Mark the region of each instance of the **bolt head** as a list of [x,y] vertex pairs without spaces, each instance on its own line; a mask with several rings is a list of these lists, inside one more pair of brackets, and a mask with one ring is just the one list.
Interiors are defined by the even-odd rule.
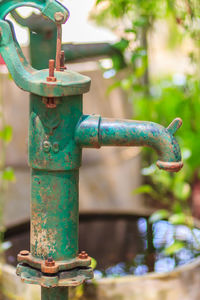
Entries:
[[88,253],[87,255],[86,251],[82,251],[78,256],[79,259],[87,259],[88,257]]
[[54,15],[54,17],[55,21],[60,23],[64,21],[65,17],[63,13],[61,12],[56,12]]
[[29,251],[25,250],[21,250],[23,251],[20,251],[20,255],[24,256],[28,256],[29,255]]
[[45,261],[45,266],[50,267],[51,267],[55,266],[55,262],[52,257],[50,257],[46,260]]

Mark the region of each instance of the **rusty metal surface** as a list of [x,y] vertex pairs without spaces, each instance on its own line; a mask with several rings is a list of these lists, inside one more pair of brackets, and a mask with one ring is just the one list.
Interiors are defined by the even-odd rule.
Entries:
[[[31,169],[31,238],[30,253],[24,249],[18,256],[19,263],[17,273],[25,283],[38,284],[42,287],[42,300],[49,299],[66,299],[66,289],[52,289],[58,287],[76,286],[93,277],[92,269],[88,267],[92,261],[85,251],[79,253],[78,242],[79,207],[78,198],[79,171],[82,155],[82,148],[86,147],[97,148],[104,146],[147,146],[152,148],[158,153],[159,159],[157,163],[158,167],[170,171],[177,171],[181,169],[182,165],[180,149],[174,135],[182,123],[181,119],[175,119],[167,128],[152,122],[143,122],[127,120],[119,120],[83,115],[82,106],[82,94],[88,91],[90,86],[90,78],[68,70],[64,72],[64,54],[61,50],[61,39],[62,33],[61,26],[67,19],[69,14],[67,10],[55,0],[33,1],[2,0],[0,4],[0,51],[14,80],[19,87],[31,93],[30,100],[29,154],[29,163]],[[25,58],[15,37],[14,30],[11,23],[3,20],[9,11],[25,4],[40,9],[42,13],[55,22],[58,30],[57,39],[56,72],[54,68],[54,60],[49,60],[49,69],[38,71],[31,67]]]
[[83,116],[82,119],[76,129],[75,139],[78,144],[83,147],[94,147],[98,148],[102,146],[145,146],[153,148],[158,153],[159,159],[157,163],[158,167],[167,171],[176,172],[182,168],[183,164],[181,160],[181,154],[179,146],[174,136],[174,134],[182,124],[182,120],[179,118],[176,119],[166,128],[156,123],[144,121],[118,120],[98,117],[100,116]]
[[60,24],[58,24],[57,27],[57,42],[56,57],[56,71],[60,71],[61,63],[61,52],[62,36],[62,28]]
[[93,277],[93,273],[92,269],[88,267],[71,269],[71,270],[59,272],[55,274],[47,274],[43,273],[40,271],[33,268],[31,268],[26,265],[19,263],[17,267],[17,271],[16,271],[18,276],[21,276],[22,281],[26,283],[33,284],[41,285],[41,287],[51,288],[56,287],[62,287],[77,286],[85,282],[85,280],[92,279]]
[[68,291],[65,290],[67,289],[62,287],[52,288],[54,289],[44,288],[44,286],[41,290],[41,299],[46,300],[66,300],[70,299],[68,297]]
[[18,255],[18,262],[26,264],[38,270],[40,270],[45,273],[49,273],[53,274],[62,271],[73,269],[79,267],[89,267],[91,263],[91,258],[86,254],[88,253],[83,253],[84,251],[78,255],[78,256],[73,259],[64,261],[54,260],[51,256],[51,258],[44,259],[38,258],[34,256],[29,252],[25,250],[26,252],[26,256],[25,254],[20,252]]
[[55,21],[55,20],[54,16],[56,12],[60,12],[63,13],[64,17],[63,22],[62,20],[63,25],[67,20],[69,16],[69,12],[66,8],[56,1],[54,0],[33,0],[29,1],[21,0],[1,0],[0,3],[0,19],[4,19],[8,13],[9,13],[13,10],[19,7],[26,6],[34,7],[35,8],[39,9],[42,13],[43,15],[47,16],[50,20]]
[[12,76],[16,84],[22,89],[34,94],[47,97],[61,97],[67,95],[76,95],[88,92],[90,85],[91,80],[87,77],[68,70],[64,72],[55,72],[55,76],[58,82],[49,82],[45,79],[49,76],[49,70],[43,70],[39,71],[32,68],[28,63],[23,55],[21,50],[19,46],[13,41],[13,37],[11,29],[9,24],[4,21],[0,21],[0,28],[2,33],[0,40],[0,52],[3,57]]
[[50,82],[55,82],[57,80],[55,76],[54,75],[55,61],[56,60],[53,59],[49,60],[49,76],[47,77],[47,81]]

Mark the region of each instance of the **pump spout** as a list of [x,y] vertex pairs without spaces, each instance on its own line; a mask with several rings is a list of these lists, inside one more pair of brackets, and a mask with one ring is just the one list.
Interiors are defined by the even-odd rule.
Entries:
[[99,148],[102,146],[145,146],[153,148],[158,153],[159,159],[157,162],[157,166],[161,169],[171,172],[177,172],[182,168],[183,164],[179,145],[175,139],[174,134],[182,124],[182,120],[179,118],[174,119],[170,125],[166,128],[156,123],[144,121],[120,120],[105,118],[101,118],[100,116],[92,115],[84,115],[80,120],[77,126],[75,136],[75,141],[79,146],[89,148]]

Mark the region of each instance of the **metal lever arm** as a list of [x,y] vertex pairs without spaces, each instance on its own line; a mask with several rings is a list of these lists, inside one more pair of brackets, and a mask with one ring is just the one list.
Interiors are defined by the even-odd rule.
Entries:
[[6,15],[15,9],[24,6],[28,6],[33,7],[40,10],[42,13],[50,19],[55,22],[55,18],[54,17],[55,13],[60,12],[64,15],[63,19],[59,22],[63,24],[67,21],[67,20],[69,16],[69,11],[62,5],[55,0],[33,0],[29,1],[21,0],[3,0],[1,1],[0,2],[0,18],[1,20],[5,19]]
[[[11,10],[21,6],[28,5],[40,9],[43,14],[58,24],[64,23],[69,17],[69,13],[67,9],[56,1],[54,0],[38,0],[30,1],[4,0],[0,2],[0,52],[14,80],[18,86],[24,90],[40,95],[50,97],[55,94],[54,86],[46,83],[46,79],[48,75],[48,70],[38,72],[29,65],[25,58],[17,41],[15,36],[14,29],[9,21],[4,20],[5,17]],[[61,85],[61,90],[60,92],[63,96],[64,92],[62,90],[63,82],[59,81],[57,85]],[[56,18],[57,15],[61,16],[63,18]],[[59,91],[57,96],[60,96]]]

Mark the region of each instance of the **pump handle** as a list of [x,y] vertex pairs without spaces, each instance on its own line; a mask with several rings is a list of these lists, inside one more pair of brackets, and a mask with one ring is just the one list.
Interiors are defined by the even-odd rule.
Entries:
[[[4,20],[7,15],[13,10],[20,7],[25,6],[33,7],[40,10],[43,14],[53,21],[57,23],[63,24],[68,20],[69,16],[69,12],[63,5],[59,3],[55,0],[27,0],[29,1],[21,0],[1,0],[0,3],[0,20]],[[55,18],[56,13],[57,14],[62,14],[62,18]]]

